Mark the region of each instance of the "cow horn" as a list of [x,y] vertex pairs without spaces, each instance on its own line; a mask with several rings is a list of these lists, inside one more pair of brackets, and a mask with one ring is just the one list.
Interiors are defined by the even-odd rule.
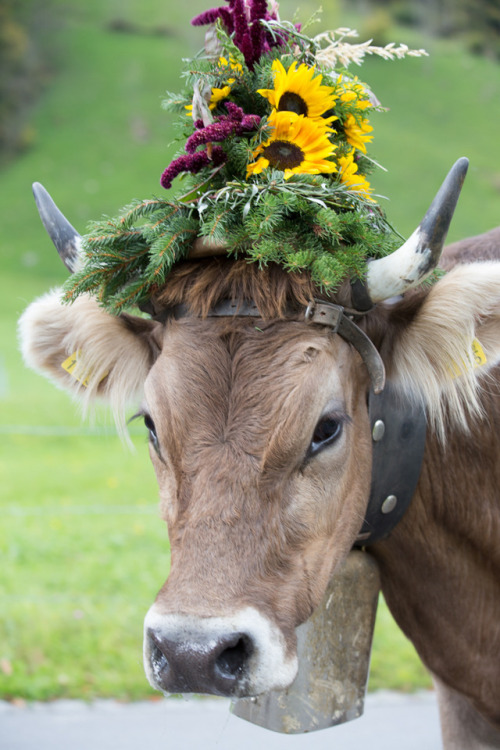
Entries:
[[[68,270],[73,274],[78,267],[81,242],[81,236],[69,222],[56,205],[47,190],[40,183],[34,182],[32,188],[36,203],[43,225],[51,238],[60,256]],[[193,259],[226,254],[227,246],[220,243],[215,243],[204,237],[200,237],[195,240],[187,258]]]
[[467,171],[469,163],[468,158],[462,157],[454,164],[435,197],[422,222],[408,240],[397,250],[389,256],[368,262],[364,289],[373,304],[401,294],[422,282],[438,265],[446,237]]
[[52,240],[63,262],[68,270],[72,273],[76,271],[79,265],[80,245],[81,237],[60,211],[45,188],[40,183],[35,182],[32,187],[40,217],[45,228]]

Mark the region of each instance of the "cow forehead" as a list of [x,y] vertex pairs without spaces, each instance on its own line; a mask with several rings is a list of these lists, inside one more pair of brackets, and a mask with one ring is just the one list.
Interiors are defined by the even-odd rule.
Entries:
[[145,386],[146,402],[154,418],[168,421],[172,432],[185,431],[186,420],[207,421],[213,426],[244,423],[252,413],[263,429],[271,424],[277,413],[312,411],[312,418],[319,417],[328,402],[335,402],[341,408],[348,408],[351,395],[355,389],[359,364],[357,356],[341,338],[330,334],[327,329],[286,322],[264,326],[244,325],[228,332],[217,320],[183,321],[167,327],[161,353],[150,373]]

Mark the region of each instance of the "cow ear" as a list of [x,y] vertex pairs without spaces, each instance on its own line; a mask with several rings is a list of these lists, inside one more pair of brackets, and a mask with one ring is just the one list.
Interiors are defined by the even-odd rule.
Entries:
[[443,439],[450,421],[467,429],[471,416],[481,414],[480,392],[491,369],[500,362],[500,263],[491,262],[477,263],[457,266],[435,284],[417,307],[410,311],[402,305],[395,306],[391,314],[390,345],[385,342],[382,346],[388,354],[385,358],[389,379],[395,383],[410,397],[417,398],[425,404],[429,420]]
[[61,292],[57,290],[36,300],[26,309],[19,322],[19,331],[21,348],[26,364],[47,377],[60,387],[70,392],[87,406],[99,396],[111,405],[119,424],[123,424],[125,410],[127,403],[141,398],[145,379],[159,351],[160,344],[159,323],[129,315],[113,316],[104,311],[93,298],[83,295],[70,305],[61,303]]

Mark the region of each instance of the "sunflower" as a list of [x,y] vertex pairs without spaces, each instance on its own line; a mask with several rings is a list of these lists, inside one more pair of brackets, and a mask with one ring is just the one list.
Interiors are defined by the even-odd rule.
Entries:
[[346,139],[350,145],[365,153],[366,153],[366,143],[371,141],[374,137],[369,134],[373,131],[373,127],[369,125],[368,119],[364,118],[356,119],[353,114],[348,114],[343,125]]
[[273,130],[270,138],[253,152],[253,158],[257,160],[247,166],[247,177],[260,173],[268,167],[283,171],[286,180],[293,174],[309,174],[330,173],[338,171],[335,162],[328,160],[333,154],[337,147],[329,141],[329,134],[333,132],[323,121],[315,121],[301,115],[286,111],[278,112],[274,110],[268,118],[268,124]]
[[[295,61],[286,72],[280,60],[276,59],[273,63],[272,68],[274,75],[274,89],[259,89],[258,93],[267,98],[272,107],[279,111],[293,112],[314,119],[319,119],[335,105],[336,97],[333,93],[334,89],[322,84],[322,75],[315,75],[316,71],[315,67],[309,67],[303,63],[298,66]],[[338,118],[329,117],[328,122]]]
[[338,157],[338,162],[340,169],[340,178],[341,182],[347,189],[360,194],[364,198],[370,201],[374,202],[370,195],[372,189],[366,177],[358,173],[358,166],[354,160],[354,156],[355,150],[353,149],[344,156]]

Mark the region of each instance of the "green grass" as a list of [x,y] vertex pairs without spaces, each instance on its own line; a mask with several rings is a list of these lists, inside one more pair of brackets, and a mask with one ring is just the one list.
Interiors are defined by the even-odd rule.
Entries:
[[142,436],[133,436],[137,451],[128,455],[116,437],[108,434],[62,435],[25,434],[19,429],[3,437],[0,475],[5,496],[0,537],[0,581],[2,616],[0,623],[0,659],[11,665],[12,673],[0,673],[0,694],[9,698],[49,699],[57,696],[80,697],[104,695],[126,698],[144,697],[151,692],[145,682],[141,660],[142,619],[167,575],[169,564],[166,528],[157,515],[156,484],[148,464],[146,444]]
[[[134,426],[135,453],[129,453],[109,431],[109,418],[99,413],[95,427],[82,426],[78,409],[60,392],[22,366],[16,343],[16,319],[30,300],[65,279],[65,271],[39,222],[29,186],[34,179],[43,182],[78,230],[103,213],[114,214],[125,203],[160,192],[159,176],[173,154],[171,120],[158,106],[166,89],[179,89],[180,58],[195,52],[203,36],[185,20],[207,6],[200,0],[190,4],[187,16],[179,5],[151,0],[115,0],[105,3],[61,3],[70,20],[58,36],[64,65],[38,106],[33,119],[37,135],[33,148],[0,174],[0,203],[2,210],[0,297],[0,485],[3,489],[0,540],[0,697],[46,699],[62,696],[140,698],[151,694],[141,668],[142,619],[168,572],[168,547],[165,528],[157,515],[157,490],[141,429]],[[391,38],[431,49],[432,58],[389,63],[371,59],[360,72],[391,112],[375,117],[374,155],[390,170],[375,181],[376,189],[392,198],[386,210],[403,234],[409,234],[421,218],[451,163],[462,154],[471,157],[471,168],[450,234],[451,239],[487,230],[499,222],[500,142],[496,134],[500,115],[500,77],[495,63],[465,55],[456,44],[417,39],[395,31]],[[410,643],[400,634],[383,603],[378,614],[370,686],[410,690],[430,685]],[[107,21],[119,16],[147,26],[168,25],[173,30],[170,37],[116,35],[106,30]],[[333,7],[325,26],[346,24]],[[312,3],[303,7],[304,18],[314,9]]]

